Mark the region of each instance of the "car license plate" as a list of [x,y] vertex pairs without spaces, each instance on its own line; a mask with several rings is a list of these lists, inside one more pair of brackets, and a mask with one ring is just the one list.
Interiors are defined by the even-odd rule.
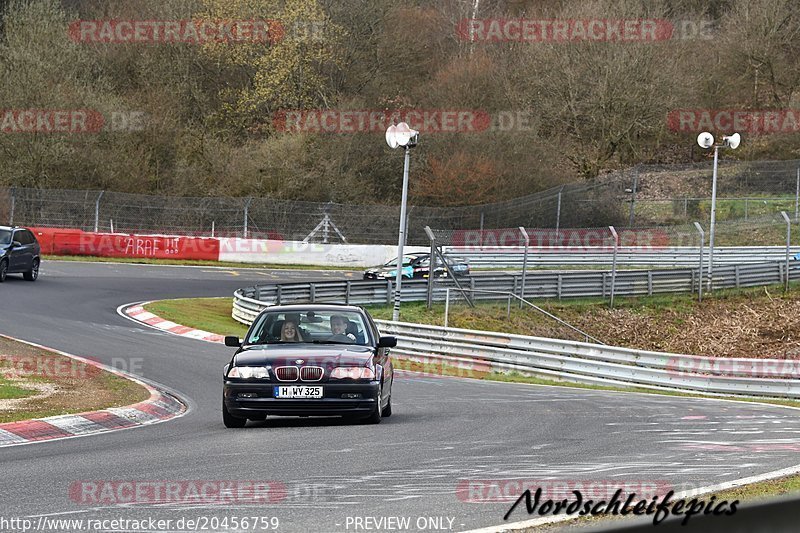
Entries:
[[291,398],[295,399],[300,398],[314,398],[318,399],[323,398],[323,386],[274,386],[274,398]]

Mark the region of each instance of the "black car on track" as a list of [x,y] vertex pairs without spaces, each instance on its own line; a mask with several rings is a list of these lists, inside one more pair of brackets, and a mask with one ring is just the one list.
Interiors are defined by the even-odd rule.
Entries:
[[226,427],[244,427],[247,420],[263,421],[268,415],[287,416],[341,416],[377,423],[392,413],[392,394],[393,370],[388,350],[396,345],[396,337],[381,336],[372,318],[363,308],[336,304],[299,304],[268,307],[257,316],[243,340],[236,337],[225,337],[225,345],[239,348],[224,369],[223,403],[222,407],[223,421]]
[[40,254],[40,246],[33,232],[28,229],[18,227],[0,226],[0,282],[5,281],[8,274],[21,273],[26,280],[34,281],[38,278],[41,259]]
[[[404,279],[423,279],[428,277],[430,272],[430,253],[421,252],[405,254],[401,271]],[[395,279],[397,274],[397,257],[381,266],[368,269],[363,273],[363,279],[367,280],[372,279]],[[468,276],[470,272],[468,263],[444,255],[452,272],[457,276]],[[441,259],[437,259],[437,265],[434,273],[434,277],[438,277],[447,276],[447,271],[441,263]]]

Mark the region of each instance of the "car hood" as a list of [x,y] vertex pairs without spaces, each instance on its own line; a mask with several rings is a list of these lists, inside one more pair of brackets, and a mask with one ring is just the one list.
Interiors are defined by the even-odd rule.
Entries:
[[[305,344],[298,346],[283,344],[273,344],[271,345],[260,345],[246,346],[235,356],[234,364],[238,366],[283,366],[312,365],[333,367],[338,366],[366,366],[373,355],[373,349],[367,346],[324,344],[317,345]],[[302,363],[296,362],[303,359]]]

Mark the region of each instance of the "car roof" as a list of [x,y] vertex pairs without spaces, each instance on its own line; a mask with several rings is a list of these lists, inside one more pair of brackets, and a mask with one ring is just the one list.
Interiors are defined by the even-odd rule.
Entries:
[[336,303],[307,303],[303,304],[276,305],[268,307],[263,311],[276,312],[294,312],[311,310],[328,311],[342,311],[365,312],[363,308],[358,306]]

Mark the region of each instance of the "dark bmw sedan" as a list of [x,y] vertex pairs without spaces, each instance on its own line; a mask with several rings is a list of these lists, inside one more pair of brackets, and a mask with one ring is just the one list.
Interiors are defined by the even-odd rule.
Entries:
[[247,420],[262,421],[268,416],[340,416],[360,419],[369,423],[377,423],[392,413],[392,393],[393,371],[388,349],[397,345],[395,337],[381,336],[370,315],[360,307],[330,304],[270,306],[255,318],[243,341],[236,337],[226,337],[225,344],[239,348],[224,369],[223,420],[226,427],[244,427]]

